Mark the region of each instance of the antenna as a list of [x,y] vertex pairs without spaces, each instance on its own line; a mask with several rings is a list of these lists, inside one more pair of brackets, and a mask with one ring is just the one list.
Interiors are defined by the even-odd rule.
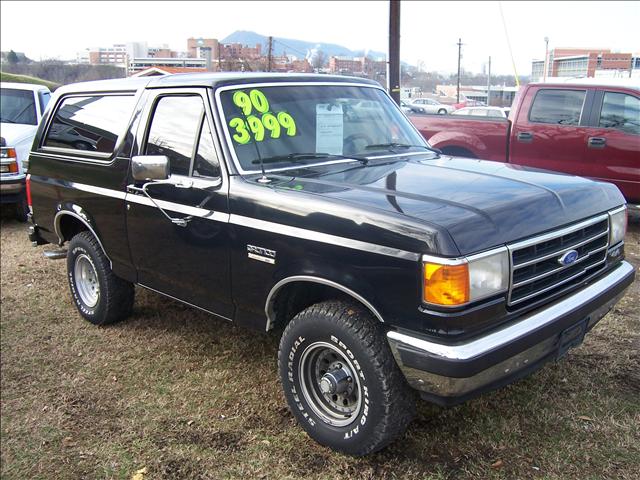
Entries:
[[[262,157],[259,150],[258,145],[253,135],[252,137],[252,142],[255,148],[256,154],[260,164],[262,176],[257,180],[259,183],[266,184],[272,182],[266,175],[263,162]],[[247,117],[242,109],[240,109],[242,115],[246,124],[248,125]]]

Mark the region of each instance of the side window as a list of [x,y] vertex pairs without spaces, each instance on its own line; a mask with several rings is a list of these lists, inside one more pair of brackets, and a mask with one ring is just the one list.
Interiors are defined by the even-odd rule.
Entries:
[[119,135],[125,131],[135,104],[134,96],[112,95],[106,96],[90,96],[68,97],[63,100],[56,111],[44,141],[43,146],[104,153],[113,153]]
[[206,117],[203,117],[203,124],[194,163],[193,172],[193,176],[218,177],[221,175],[219,161],[214,146],[211,131]]
[[191,160],[200,125],[204,112],[204,106],[201,97],[197,95],[184,96],[165,96],[160,98],[156,105],[148,135],[145,153],[149,155],[165,155],[169,158],[171,174],[189,175]]
[[40,109],[41,113],[44,113],[45,109],[49,102],[51,95],[49,92],[44,91],[40,91],[38,97],[39,97]]
[[634,96],[628,94],[609,92],[605,92],[599,122],[599,127],[612,128],[628,133],[635,134],[640,134],[640,99]]
[[529,115],[530,122],[566,125],[579,125],[582,109],[586,94],[585,90],[572,90],[546,89],[538,92],[533,102]]

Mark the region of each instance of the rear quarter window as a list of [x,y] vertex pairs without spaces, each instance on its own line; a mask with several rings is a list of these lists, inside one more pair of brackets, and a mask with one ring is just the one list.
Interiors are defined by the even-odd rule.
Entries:
[[135,104],[135,97],[131,95],[98,95],[93,96],[76,96],[64,98],[59,104],[50,124],[43,143],[43,147],[51,147],[79,151],[85,151],[104,154],[109,154],[113,153],[118,138],[126,129]]
[[543,89],[538,92],[535,97],[529,113],[529,122],[540,123],[575,126],[579,125],[586,93],[586,91],[581,90]]

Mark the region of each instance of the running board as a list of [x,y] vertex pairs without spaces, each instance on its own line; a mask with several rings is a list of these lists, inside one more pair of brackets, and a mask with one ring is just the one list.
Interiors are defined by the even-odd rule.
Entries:
[[54,260],[63,259],[67,257],[67,250],[65,249],[59,249],[61,250],[49,251],[44,251],[43,253],[46,259]]

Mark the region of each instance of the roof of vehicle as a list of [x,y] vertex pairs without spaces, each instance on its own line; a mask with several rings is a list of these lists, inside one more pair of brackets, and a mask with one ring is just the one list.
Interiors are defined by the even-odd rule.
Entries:
[[540,85],[551,86],[557,85],[565,86],[570,85],[602,87],[620,87],[640,90],[640,79],[636,78],[551,78],[544,82],[535,82],[530,85],[542,86]]
[[101,91],[130,91],[145,87],[156,88],[182,86],[194,86],[216,87],[249,83],[278,83],[299,82],[322,83],[330,82],[335,83],[355,83],[380,86],[376,81],[356,77],[310,74],[271,73],[261,72],[225,72],[223,73],[191,73],[156,76],[94,81],[77,83],[64,86],[58,89],[58,93]]
[[36,91],[44,90],[49,91],[48,87],[38,84],[27,83],[7,82],[0,82],[0,88],[13,89],[27,90]]

